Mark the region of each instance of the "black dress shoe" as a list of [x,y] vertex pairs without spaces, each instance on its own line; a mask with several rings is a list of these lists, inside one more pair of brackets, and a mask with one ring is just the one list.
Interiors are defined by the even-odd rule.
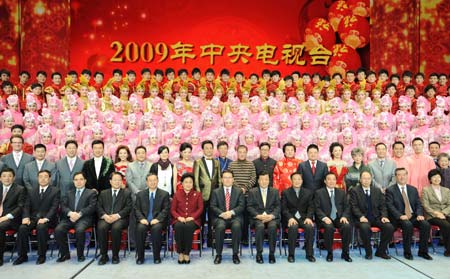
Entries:
[[112,264],[119,264],[120,262],[119,256],[113,256],[112,259]]
[[161,259],[159,258],[155,258],[154,260],[154,264],[160,264],[161,263]]
[[444,254],[445,257],[450,257],[450,251],[445,251]]
[[373,257],[372,254],[366,254],[365,257],[365,259],[370,260],[372,260]]
[[99,260],[98,263],[98,265],[105,265],[109,260],[108,256],[106,255],[102,255]]
[[238,255],[233,255],[232,259],[234,264],[240,264],[240,260]]
[[423,258],[427,260],[433,260],[433,259],[428,253],[424,252],[420,252],[419,251],[418,256]]
[[289,263],[294,263],[295,261],[295,257],[293,255],[289,255],[287,260],[288,260]]
[[3,255],[2,258],[0,260],[0,266],[3,266]]
[[222,256],[220,255],[216,255],[215,259],[214,260],[214,264],[221,264],[222,258]]
[[376,258],[377,257],[381,257],[380,258],[388,260],[392,258],[391,257],[385,253],[375,253]]
[[137,265],[142,265],[144,263],[144,259],[137,259],[136,262]]
[[333,253],[332,252],[328,252],[326,259],[327,262],[332,262],[333,260]]
[[315,262],[316,260],[314,256],[306,256],[306,259],[310,262]]
[[410,253],[404,253],[404,258],[408,260],[413,260],[413,255]]
[[184,260],[184,264],[190,264],[191,263],[190,259],[188,260]]
[[347,262],[352,262],[352,260],[348,253],[342,253],[341,256],[341,258],[345,260]]
[[270,254],[269,257],[269,262],[270,264],[274,264],[276,262],[275,257],[273,254]]
[[44,256],[39,256],[36,261],[36,265],[44,264],[46,261],[46,257]]
[[78,262],[84,262],[86,258],[84,257],[86,256],[80,255],[82,256],[78,256]]
[[70,260],[70,255],[63,255],[59,257],[56,262],[60,263],[66,261],[66,260]]
[[260,255],[256,255],[256,262],[260,264],[263,264],[264,263],[262,255],[258,254]]
[[13,263],[13,265],[19,265],[23,263],[28,261],[28,257],[26,256],[19,256]]

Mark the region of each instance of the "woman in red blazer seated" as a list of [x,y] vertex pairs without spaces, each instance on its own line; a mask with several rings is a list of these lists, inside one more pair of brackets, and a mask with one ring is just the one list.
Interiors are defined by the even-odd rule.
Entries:
[[194,175],[191,173],[184,173],[181,178],[181,182],[183,189],[176,192],[173,198],[171,208],[172,224],[175,231],[175,238],[177,249],[177,253],[179,253],[178,262],[180,264],[189,264],[190,262],[189,254],[192,246],[194,231],[201,226],[201,219],[203,212],[203,205],[202,194],[194,189],[193,190],[194,182]]

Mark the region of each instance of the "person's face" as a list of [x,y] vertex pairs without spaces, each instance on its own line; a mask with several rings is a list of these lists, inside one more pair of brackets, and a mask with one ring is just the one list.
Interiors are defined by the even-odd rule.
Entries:
[[34,152],[34,156],[36,159],[37,160],[44,160],[45,158],[46,152],[44,148],[37,148]]
[[193,184],[193,179],[189,177],[188,177],[184,179],[182,183],[182,188],[183,186],[184,191],[188,192],[192,190],[193,188],[194,182]]
[[407,183],[408,179],[408,174],[406,170],[400,170],[396,172],[396,179],[397,183],[401,185],[405,185]]
[[110,182],[112,189],[117,190],[122,188],[123,186],[123,180],[121,176],[117,174],[114,174],[110,180]]
[[212,72],[208,72],[207,74],[206,72],[206,80],[209,81],[213,81],[214,79],[214,74]]
[[376,76],[373,74],[369,74],[367,78],[368,82],[373,83],[376,81]]
[[435,85],[438,81],[438,77],[433,75],[434,76],[430,76],[429,81],[430,84]]
[[23,142],[21,139],[17,138],[13,138],[11,142],[12,148],[15,151],[20,151],[22,150]]
[[116,141],[118,142],[122,142],[124,140],[125,136],[125,134],[121,132],[119,133],[117,133],[116,136]]
[[247,156],[247,150],[244,148],[239,148],[237,152],[238,153],[237,156],[238,154],[238,159],[242,161],[242,160],[246,160]]
[[270,180],[269,175],[260,175],[258,179],[258,183],[261,188],[265,189],[269,186]]
[[347,73],[346,76],[347,82],[351,83],[354,82],[355,78],[355,75],[352,73]]
[[148,176],[146,180],[146,184],[149,189],[153,191],[154,190],[157,188],[158,182],[158,177],[155,175],[151,175],[149,176]]
[[127,75],[127,77],[128,81],[133,82],[136,80],[136,76],[134,74],[131,74]]
[[5,86],[3,89],[4,94],[7,95],[11,95],[12,93],[12,89],[14,89],[10,86]]
[[66,153],[68,157],[72,157],[76,156],[77,152],[77,148],[76,145],[71,143],[72,144],[68,144],[66,148]]
[[213,145],[209,144],[205,144],[203,148],[203,152],[206,157],[211,158],[213,154],[214,150]]
[[361,164],[362,162],[363,157],[362,154],[358,153],[357,153],[351,157],[353,158],[353,159],[356,164]]
[[234,181],[233,175],[230,173],[224,173],[222,176],[222,183],[224,187],[231,187],[233,185]]
[[286,146],[284,154],[286,158],[293,158],[295,155],[295,151],[293,146]]
[[423,152],[423,142],[419,140],[417,140],[412,143],[413,149],[416,154],[419,154]]
[[336,176],[331,174],[330,174],[326,176],[325,181],[324,179],[327,188],[335,188],[336,186]]
[[334,159],[341,159],[342,157],[342,151],[341,147],[337,146],[333,148],[332,153]]
[[113,77],[115,81],[116,82],[120,82],[122,79],[122,75],[118,73],[114,73],[113,76]]
[[[353,143],[353,139],[351,135],[349,136],[344,136],[343,139],[344,145],[349,145]],[[341,149],[340,155],[342,156],[342,151]]]
[[361,174],[360,181],[361,185],[365,188],[369,188],[371,184],[372,178],[370,174],[366,172],[364,172]]
[[300,174],[296,174],[292,176],[291,181],[293,187],[296,188],[300,188],[303,182],[302,177]]
[[415,80],[417,84],[421,84],[425,81],[424,80],[423,76],[419,75],[415,77]]
[[52,78],[52,82],[56,85],[60,85],[62,80],[61,76],[59,75],[54,75],[53,80]]
[[100,157],[104,155],[104,146],[101,144],[94,144],[92,148],[93,150],[93,155],[96,157]]
[[46,76],[42,74],[38,74],[36,78],[38,82],[42,84],[43,82],[44,84],[46,80]]
[[303,76],[302,79],[303,79],[303,83],[305,84],[309,84],[311,81],[311,77],[309,76]]
[[156,74],[155,77],[155,79],[157,82],[161,82],[163,79],[163,75],[159,74]]
[[434,97],[436,92],[435,91],[434,89],[430,89],[428,90],[427,90],[426,94],[429,98],[433,98]]
[[45,186],[49,185],[50,179],[50,177],[48,173],[44,172],[38,174],[38,182],[40,186]]
[[442,180],[441,175],[437,174],[433,176],[432,176],[430,180],[432,185],[440,185],[441,181]]
[[404,154],[404,149],[402,145],[400,144],[395,144],[393,148],[393,153],[396,158],[402,158]]
[[128,152],[124,149],[121,149],[118,154],[119,159],[122,161],[126,161],[128,156]]
[[409,84],[411,81],[411,77],[407,76],[404,76],[403,79],[404,83]]
[[305,92],[303,91],[297,91],[296,95],[297,99],[302,100],[306,99],[305,98]]
[[318,150],[315,148],[310,148],[307,152],[308,159],[311,161],[316,161],[318,157]]
[[226,157],[228,153],[228,147],[226,145],[222,145],[218,148],[219,156],[222,157]]
[[29,78],[30,77],[26,74],[22,74],[21,76],[20,74],[19,80],[20,78],[20,83],[22,84],[26,84],[28,82]]
[[429,147],[430,156],[435,157],[440,154],[440,149],[439,145],[435,144],[431,144]]
[[198,80],[200,80],[201,76],[202,75],[198,72],[197,71],[194,75],[193,73],[193,77],[192,75],[193,79]]
[[187,148],[181,152],[181,155],[184,160],[190,160],[191,158],[192,150],[189,148]]
[[381,144],[376,147],[376,151],[377,157],[381,159],[386,157],[387,149],[385,145]]
[[445,169],[449,167],[449,161],[448,157],[444,156],[440,158],[438,162],[438,164],[440,167],[441,168]]
[[78,189],[84,188],[86,183],[86,180],[83,175],[79,174],[75,176],[73,180],[74,184],[74,186]]
[[270,147],[266,145],[265,145],[261,147],[260,150],[260,155],[262,158],[266,158],[269,157]]
[[0,177],[0,179],[3,185],[7,185],[8,186],[12,184],[14,180],[14,176],[12,172],[3,172]]
[[168,149],[164,149],[160,154],[160,156],[159,154],[161,160],[168,160],[169,155],[169,151]]
[[97,85],[98,84],[102,84],[102,83],[104,79],[104,77],[102,75],[98,74],[94,77],[94,80]]
[[140,148],[136,151],[136,160],[140,162],[141,162],[145,161],[146,157],[146,151],[144,149]]

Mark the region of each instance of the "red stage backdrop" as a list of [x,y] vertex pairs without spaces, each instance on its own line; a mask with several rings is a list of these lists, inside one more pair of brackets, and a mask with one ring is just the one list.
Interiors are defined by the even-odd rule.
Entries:
[[258,72],[263,68],[280,69],[283,75],[294,70],[323,73],[355,69],[361,65],[375,70],[386,68],[394,73],[409,69],[413,71],[436,72],[450,72],[450,49],[448,37],[450,2],[446,0],[427,1],[423,0],[373,1],[370,10],[368,0],[311,0],[243,1],[231,0],[221,3],[202,0],[170,0],[98,1],[94,4],[87,0],[0,0],[0,68],[9,68],[14,76],[21,70],[28,70],[34,75],[37,70],[60,71],[64,73],[71,68],[78,70],[85,68],[103,71],[109,76],[113,68],[141,70],[144,66],[153,69],[170,67],[191,69],[195,67],[220,69],[226,67],[233,71]]

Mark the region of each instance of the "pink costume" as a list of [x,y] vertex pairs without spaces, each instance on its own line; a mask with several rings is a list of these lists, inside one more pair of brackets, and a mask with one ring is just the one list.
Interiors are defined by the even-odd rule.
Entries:
[[424,141],[424,145],[427,146],[430,141],[430,131],[432,131],[433,130],[429,128],[429,118],[427,114],[422,110],[421,110],[417,112],[416,121],[416,128],[414,128],[411,132],[411,134],[413,138],[417,137],[421,137]]
[[375,128],[376,126],[375,116],[374,116],[377,110],[375,105],[369,97],[367,97],[364,102],[363,107],[363,113],[364,121],[367,126],[367,128]]
[[2,144],[9,143],[11,135],[11,128],[6,125],[7,122],[11,124],[14,124],[14,119],[12,115],[10,110],[6,110],[3,115],[3,122],[5,123],[4,128],[1,129],[0,136],[0,145]]
[[268,134],[268,143],[270,144],[270,148],[269,155],[270,157],[277,161],[282,159],[284,158],[284,154],[282,149],[279,146],[278,139],[279,135],[277,131],[273,128],[270,128]]
[[352,165],[353,161],[353,159],[351,156],[351,150],[353,150],[356,146],[357,148],[356,142],[354,137],[355,133],[355,132],[352,128],[348,127],[343,130],[342,131],[339,137],[338,137],[344,148],[343,147],[342,159],[346,162],[348,166]]
[[[89,128],[91,131],[83,135],[83,141],[81,149],[83,150],[83,154],[82,159],[86,160],[92,158],[93,154],[91,144],[92,141],[97,139],[99,140],[103,140],[104,138],[103,128],[101,123],[97,122],[94,122]],[[107,146],[110,146],[105,144],[105,151],[107,150]],[[107,156],[106,152],[105,155]]]
[[195,160],[202,158],[204,154],[201,146],[201,141],[199,137],[199,133],[197,130],[193,130],[187,140],[192,146],[192,159]]
[[434,160],[429,156],[422,153],[420,154],[413,154],[408,157],[409,163],[409,170],[415,170],[408,173],[408,184],[412,185],[418,189],[419,195],[422,193],[422,189],[430,184],[427,176],[429,171],[436,168]]
[[202,129],[199,133],[199,135],[202,141],[205,140],[210,140],[214,141],[216,137],[216,128],[215,123],[222,123],[220,122],[214,122],[214,115],[211,111],[207,110],[202,113],[202,120],[203,124]]
[[262,104],[261,99],[257,96],[255,96],[250,98],[250,104],[251,104],[250,108],[249,119],[250,123],[258,123],[258,120],[262,111]]
[[[12,109],[8,109],[8,111],[10,111],[12,117],[13,117],[15,125],[16,124],[24,125],[23,119],[23,116],[21,112],[18,110]],[[17,108],[19,107],[19,103],[18,96],[15,94],[8,96],[7,101],[7,102],[10,108],[11,107],[14,105],[18,107]]]
[[128,128],[125,135],[127,142],[128,142],[128,146],[132,152],[133,153],[135,148],[138,146],[139,141],[139,137],[138,120],[135,114],[133,113],[132,113],[127,116],[128,124]]
[[114,124],[113,131],[114,129],[115,137],[115,141],[114,143],[109,145],[105,145],[105,150],[109,150],[107,152],[107,156],[108,156],[114,161],[115,161],[117,148],[122,145],[128,146],[128,142],[125,135],[126,135],[125,131],[120,125],[116,124]]
[[297,120],[299,116],[300,106],[299,102],[298,101],[295,97],[290,97],[288,100],[288,114],[289,112],[288,119],[288,128],[293,129],[297,126]]
[[331,142],[328,138],[328,134],[326,130],[322,128],[319,128],[316,134],[316,142],[319,148],[318,158],[320,161],[327,162],[332,159],[329,150],[329,146]]
[[24,116],[24,120],[25,128],[23,133],[22,136],[24,138],[24,142],[25,142],[33,146],[38,142],[38,137],[36,123],[37,122],[35,114],[28,112],[26,112]]
[[450,127],[447,126],[439,131],[439,136],[440,140],[439,141],[441,145],[440,150],[442,152],[450,153]]
[[330,117],[330,123],[331,129],[333,129],[337,133],[340,129],[340,118],[342,114],[341,109],[342,111],[342,103],[340,98],[336,97],[329,101],[330,105],[330,111],[328,114]]
[[40,139],[41,143],[45,145],[47,150],[46,151],[46,157],[49,161],[54,162],[56,162],[59,158],[59,150],[57,145],[53,143],[52,133],[49,125],[44,124],[38,128],[38,132],[41,138]]
[[298,129],[293,129],[288,136],[288,141],[292,143],[295,147],[296,151],[295,156],[295,158],[302,160],[306,160],[307,156],[306,155],[306,149],[305,145],[303,141],[303,136],[302,131]]

